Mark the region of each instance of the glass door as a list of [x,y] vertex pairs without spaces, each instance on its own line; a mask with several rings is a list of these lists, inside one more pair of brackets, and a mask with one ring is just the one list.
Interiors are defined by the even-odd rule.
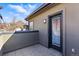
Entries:
[[62,51],[62,17],[61,13],[50,17],[49,22],[49,32],[50,42],[49,42],[51,47],[60,51]]
[[56,45],[56,46],[60,47],[60,17],[55,17],[57,18],[53,18],[52,21],[52,45]]

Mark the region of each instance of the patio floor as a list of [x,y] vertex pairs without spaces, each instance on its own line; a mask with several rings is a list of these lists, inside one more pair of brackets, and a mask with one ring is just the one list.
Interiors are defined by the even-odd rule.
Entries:
[[63,55],[59,52],[55,50],[50,48],[50,49],[47,48],[39,44],[38,44],[24,48],[14,51],[8,53],[3,55],[4,56],[61,56]]

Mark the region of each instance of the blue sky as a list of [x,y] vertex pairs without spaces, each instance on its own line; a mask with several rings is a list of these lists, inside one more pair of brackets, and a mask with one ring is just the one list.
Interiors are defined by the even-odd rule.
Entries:
[[5,3],[0,3],[0,7],[1,6],[4,8],[0,10],[0,14],[2,15],[5,22],[12,22],[14,18],[15,20],[16,18],[16,21],[20,20],[24,21],[25,18],[35,10],[38,8],[39,8],[39,6],[43,5],[40,3],[22,3],[24,4],[20,3],[7,3],[3,4]]

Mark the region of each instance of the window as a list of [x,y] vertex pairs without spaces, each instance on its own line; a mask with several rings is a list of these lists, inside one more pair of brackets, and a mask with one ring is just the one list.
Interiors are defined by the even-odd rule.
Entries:
[[29,30],[33,30],[33,22],[34,21],[30,22],[29,26]]

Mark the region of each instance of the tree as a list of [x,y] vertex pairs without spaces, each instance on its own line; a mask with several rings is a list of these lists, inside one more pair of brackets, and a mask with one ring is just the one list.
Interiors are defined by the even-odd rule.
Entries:
[[16,27],[19,28],[23,29],[24,27],[23,28],[24,23],[21,21],[17,21],[16,23]]

